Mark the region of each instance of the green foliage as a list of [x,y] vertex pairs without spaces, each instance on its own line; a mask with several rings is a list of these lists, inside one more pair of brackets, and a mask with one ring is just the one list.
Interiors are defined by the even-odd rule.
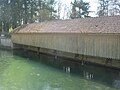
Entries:
[[56,0],[0,0],[0,25],[1,27],[3,22],[3,30],[7,32],[8,32],[9,28],[12,26],[14,28],[15,28],[20,25],[25,24],[36,22],[36,21],[39,22],[47,20],[55,19],[54,13],[55,14],[56,12],[54,7],[55,1]]
[[89,12],[90,14],[89,7],[90,9],[89,3],[87,3],[82,0],[74,0],[74,3],[70,3],[72,4],[72,10],[71,17],[72,19],[77,18],[82,18],[89,17]]

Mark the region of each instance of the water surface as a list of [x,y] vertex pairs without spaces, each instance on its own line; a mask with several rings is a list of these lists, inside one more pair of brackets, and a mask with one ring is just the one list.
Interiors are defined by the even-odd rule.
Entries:
[[55,59],[55,58],[51,56],[43,55],[38,56],[33,53],[15,52],[13,54],[13,51],[6,51],[0,50],[0,90],[119,90],[120,88],[120,71],[118,70],[111,69],[99,67],[91,65],[81,65],[81,63],[69,61],[64,59],[59,59],[61,58]]

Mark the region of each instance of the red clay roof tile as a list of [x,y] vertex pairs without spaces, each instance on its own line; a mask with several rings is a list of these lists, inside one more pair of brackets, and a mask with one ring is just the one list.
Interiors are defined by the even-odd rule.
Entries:
[[120,33],[120,16],[114,16],[110,17],[105,17],[93,18],[79,19],[63,20],[55,21],[51,21],[39,23],[35,23],[26,25],[16,28],[17,29],[13,32],[16,33]]

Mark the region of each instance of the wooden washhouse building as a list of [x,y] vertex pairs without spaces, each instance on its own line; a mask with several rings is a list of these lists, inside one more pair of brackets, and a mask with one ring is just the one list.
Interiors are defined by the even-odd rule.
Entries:
[[29,24],[21,26],[17,28],[12,32],[11,37],[12,41],[16,46],[20,46],[29,50],[31,50],[44,53],[70,58],[76,59],[77,60],[90,62],[99,64],[107,66],[120,68],[120,16],[113,16],[109,17],[99,17],[95,18],[77,19],[66,20],[50,21],[46,22]]

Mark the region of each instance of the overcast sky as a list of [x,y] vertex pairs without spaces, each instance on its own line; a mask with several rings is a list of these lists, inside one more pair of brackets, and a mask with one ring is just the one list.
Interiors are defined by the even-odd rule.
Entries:
[[[97,10],[98,4],[98,0],[83,0],[83,1],[91,3],[90,4],[90,11],[94,11],[94,13],[90,13],[90,16],[95,17],[97,15],[95,15]],[[72,1],[75,1],[73,0],[61,0],[62,2],[69,6]]]

